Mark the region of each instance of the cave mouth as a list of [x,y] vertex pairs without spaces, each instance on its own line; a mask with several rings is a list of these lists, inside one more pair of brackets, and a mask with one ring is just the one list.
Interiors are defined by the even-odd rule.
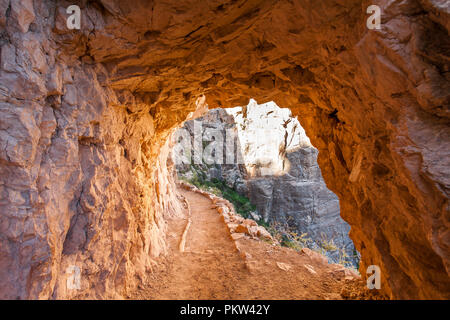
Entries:
[[360,256],[349,236],[350,227],[340,216],[339,198],[327,188],[317,161],[318,151],[312,144],[297,117],[292,116],[290,109],[280,107],[273,101],[259,105],[254,99],[250,99],[248,105],[231,108],[219,108],[211,109],[199,117],[186,121],[172,136],[173,148],[171,154],[178,179],[193,185],[198,188],[230,201],[238,214],[247,219],[252,219],[268,230],[277,244],[299,251],[306,247],[327,257],[329,263],[336,263],[358,271]]

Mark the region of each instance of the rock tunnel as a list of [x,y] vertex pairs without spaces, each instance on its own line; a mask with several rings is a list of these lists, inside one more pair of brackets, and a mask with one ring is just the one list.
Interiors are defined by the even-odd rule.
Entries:
[[[120,298],[143,281],[153,267],[154,258],[166,252],[165,215],[176,214],[179,204],[168,158],[170,134],[186,120],[200,115],[209,108],[245,105],[251,97],[261,103],[272,101],[298,115],[313,145],[319,149],[319,164],[328,187],[339,196],[342,216],[351,226],[350,236],[361,255],[360,271],[364,278],[368,265],[379,265],[382,273],[382,290],[392,298],[450,298],[449,171],[449,7],[439,0],[324,0],[218,0],[204,1],[184,0],[124,1],[114,0],[66,1],[0,0],[0,146],[0,280],[0,297],[14,299],[72,298],[64,277],[67,266],[81,265],[84,281],[90,283],[82,293],[89,298]],[[68,30],[66,8],[73,4],[81,7],[81,29]],[[367,9],[373,3],[381,8],[381,29],[367,29]]]

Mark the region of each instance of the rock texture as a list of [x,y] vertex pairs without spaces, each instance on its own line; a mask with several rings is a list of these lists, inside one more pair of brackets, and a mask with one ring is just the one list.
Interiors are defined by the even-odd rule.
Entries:
[[[212,181],[214,179],[221,180],[229,187],[235,190],[242,195],[247,196],[248,192],[247,183],[247,173],[245,160],[243,156],[242,149],[234,116],[228,113],[223,109],[214,109],[209,111],[204,115],[194,120],[186,121],[182,127],[173,133],[172,140],[173,147],[171,155],[179,178],[183,179],[192,180],[200,175],[205,176],[206,180]],[[198,151],[194,150],[196,147]]]
[[[253,101],[246,107],[244,119],[244,113],[235,108],[230,112],[235,116],[242,153],[249,177],[247,181],[249,197],[265,221],[286,224],[300,234],[307,233],[306,237],[312,241],[307,245],[317,249],[329,247],[326,255],[334,262],[346,262],[350,265],[356,266],[359,260],[353,244],[348,235],[350,228],[340,217],[339,200],[337,196],[327,188],[317,162],[318,151],[311,144],[298,120],[291,116],[289,109],[280,109],[275,103],[269,103],[259,106]],[[331,244],[335,245],[336,249],[331,249]]]
[[[319,149],[318,161],[327,185],[341,199],[341,215],[351,226],[351,237],[362,256],[361,273],[371,264],[379,265],[382,272],[382,290],[393,298],[449,298],[450,287],[449,174],[449,9],[445,1],[433,0],[374,1],[346,0],[245,1],[137,0],[130,2],[115,0],[77,1],[81,8],[81,30],[67,30],[65,9],[73,2],[0,0],[0,194],[0,297],[7,298],[119,297],[151,269],[151,255],[164,252],[164,213],[178,204],[164,162],[167,138],[172,129],[201,109],[205,102],[211,107],[244,105],[251,96],[261,103],[272,100],[299,116],[312,144]],[[69,291],[65,286],[65,266],[76,263],[82,268],[82,292]],[[368,30],[366,8],[372,4],[380,5],[382,11],[381,30]]]

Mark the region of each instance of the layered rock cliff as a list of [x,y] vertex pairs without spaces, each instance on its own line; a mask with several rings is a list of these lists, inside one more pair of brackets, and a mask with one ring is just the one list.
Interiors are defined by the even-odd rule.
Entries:
[[[206,103],[211,107],[244,105],[251,96],[261,103],[273,100],[302,118],[302,125],[319,153],[318,161],[328,187],[339,196],[342,216],[351,226],[350,235],[362,257],[360,270],[363,276],[368,265],[379,265],[382,273],[382,290],[395,298],[449,298],[450,239],[449,222],[449,64],[449,9],[445,2],[437,0],[371,1],[350,0],[242,1],[203,1],[139,0],[128,2],[119,0],[69,1],[0,0],[0,280],[0,297],[7,298],[121,297],[143,279],[152,266],[151,256],[164,253],[164,212],[176,212],[177,201],[166,169],[167,139],[171,132],[186,119],[200,115]],[[68,264],[81,268],[81,291],[68,290],[65,282]],[[81,9],[81,30],[68,30],[66,8],[77,3]],[[373,3],[381,7],[381,29],[368,30],[366,8]]]

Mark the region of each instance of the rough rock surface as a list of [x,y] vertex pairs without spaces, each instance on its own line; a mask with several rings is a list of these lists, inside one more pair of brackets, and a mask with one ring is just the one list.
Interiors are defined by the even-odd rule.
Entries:
[[341,262],[345,261],[356,266],[358,261],[354,246],[348,235],[350,228],[340,217],[339,200],[337,196],[327,188],[317,162],[318,151],[313,147],[297,119],[292,117],[288,109],[281,109],[273,103],[269,103],[259,106],[253,102],[246,107],[246,119],[235,107],[231,113],[235,115],[243,157],[248,173],[247,184],[251,201],[265,221],[287,224],[297,231],[299,235],[306,233],[306,237],[312,241],[308,245],[317,249],[328,247],[326,254],[333,262]]
[[[190,180],[202,175],[209,181],[216,179],[223,181],[228,187],[232,188],[242,195],[248,195],[247,181],[247,172],[242,154],[242,150],[234,117],[221,108],[208,111],[205,115],[194,120],[186,121],[182,127],[173,133],[172,140],[173,147],[171,155],[179,178]],[[193,149],[197,147],[198,151]]]
[[[65,9],[74,2],[0,0],[0,249],[0,297],[5,298],[68,298],[80,294],[84,297],[116,297],[137,284],[151,266],[151,255],[164,252],[164,213],[178,204],[165,166],[166,140],[173,128],[200,110],[205,101],[210,107],[244,105],[251,96],[261,103],[272,100],[299,116],[312,144],[319,149],[318,161],[327,185],[341,199],[341,216],[352,226],[350,235],[362,256],[361,275],[369,265],[379,265],[382,272],[382,291],[395,298],[449,298],[450,287],[449,170],[449,10],[444,1],[432,0],[347,0],[243,1],[142,0],[128,1],[115,0],[75,1],[81,6],[81,30],[67,30]],[[65,287],[66,267],[77,263],[82,269],[82,293],[70,291]],[[381,30],[368,30],[366,8],[377,3],[382,9]]]

